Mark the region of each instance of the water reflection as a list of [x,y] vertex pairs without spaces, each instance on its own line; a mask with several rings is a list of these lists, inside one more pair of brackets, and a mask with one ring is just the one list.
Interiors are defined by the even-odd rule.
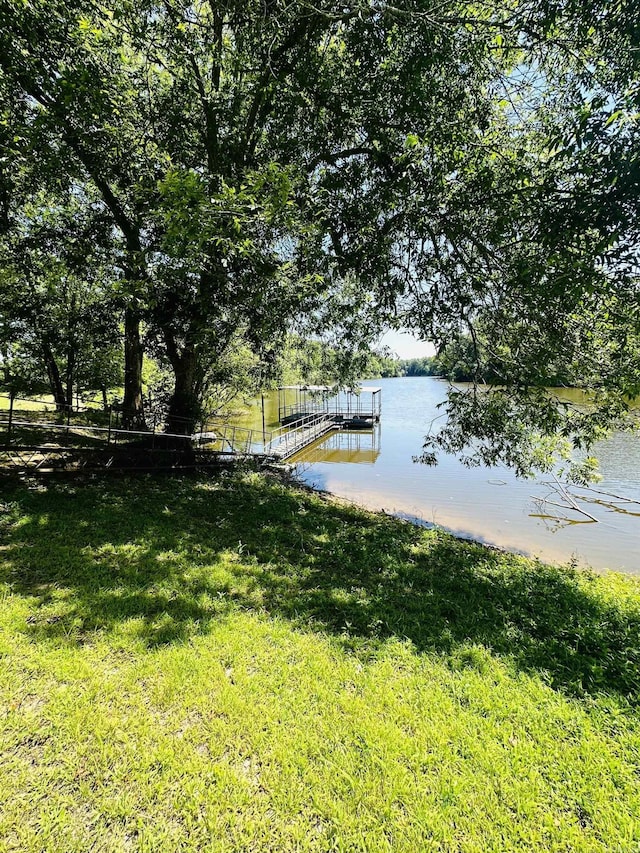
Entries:
[[573,558],[598,568],[616,568],[640,574],[640,443],[637,435],[617,434],[596,448],[604,480],[594,490],[574,488],[569,492],[558,493],[557,484],[545,479],[529,481],[517,480],[506,467],[466,469],[454,457],[443,457],[435,469],[413,463],[412,458],[420,453],[424,436],[447,389],[443,382],[428,378],[407,378],[376,381],[382,388],[382,421],[376,434],[334,433],[295,458],[299,475],[306,482],[368,506],[419,520],[425,524],[435,523],[478,540],[564,563]]
[[380,424],[376,424],[373,429],[353,431],[337,431],[313,444],[308,446],[292,457],[291,462],[298,465],[320,463],[349,463],[373,465],[380,455],[380,439],[381,433]]
[[531,512],[529,518],[541,520],[549,532],[553,533],[562,529],[568,526],[583,525],[597,524],[597,520],[585,518],[581,519],[575,518],[571,518],[561,515],[554,515]]

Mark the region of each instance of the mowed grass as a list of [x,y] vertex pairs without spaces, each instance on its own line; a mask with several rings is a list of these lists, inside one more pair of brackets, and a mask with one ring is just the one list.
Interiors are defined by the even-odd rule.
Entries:
[[247,473],[195,479],[160,478],[4,486],[1,511],[0,590],[0,851],[12,851],[636,851],[640,849],[640,585],[632,578],[552,568],[342,505],[282,484],[273,478]]
[[[14,410],[17,414],[20,411],[45,411],[51,409],[55,409],[55,403],[53,397],[49,395],[44,395],[35,399],[29,399],[21,397],[14,402]],[[10,409],[10,398],[8,394],[0,393],[0,411],[4,411]]]

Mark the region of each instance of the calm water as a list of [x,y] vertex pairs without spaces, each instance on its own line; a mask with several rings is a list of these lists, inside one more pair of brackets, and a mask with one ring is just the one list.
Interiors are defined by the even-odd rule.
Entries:
[[[549,560],[564,562],[575,557],[582,563],[598,569],[610,568],[640,574],[640,436],[619,433],[597,447],[603,480],[594,487],[638,502],[607,505],[596,500],[602,496],[579,488],[573,493],[586,498],[579,504],[599,520],[595,523],[577,512],[547,505],[544,510],[532,497],[547,498],[558,503],[564,502],[542,479],[535,481],[519,481],[505,468],[467,469],[451,457],[442,457],[438,468],[429,468],[411,461],[421,450],[423,437],[437,412],[436,407],[447,391],[443,382],[427,377],[379,380],[362,384],[382,387],[382,421],[375,433],[336,433],[296,457],[296,471],[304,482],[371,507],[437,524],[459,534]],[[267,400],[267,422],[272,424],[277,415],[272,398]]]

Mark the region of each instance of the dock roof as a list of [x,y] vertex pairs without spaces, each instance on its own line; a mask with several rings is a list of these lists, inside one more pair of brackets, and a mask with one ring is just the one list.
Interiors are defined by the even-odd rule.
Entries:
[[344,393],[360,393],[364,392],[373,393],[380,391],[381,387],[360,386],[356,389],[350,389],[348,388],[342,389],[337,386],[302,384],[304,385],[285,385],[279,386],[278,390],[291,390],[317,392]]

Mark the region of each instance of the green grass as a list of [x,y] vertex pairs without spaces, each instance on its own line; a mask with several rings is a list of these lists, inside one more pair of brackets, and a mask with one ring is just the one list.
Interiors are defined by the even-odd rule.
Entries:
[[0,511],[0,851],[479,851],[636,851],[640,849],[640,585],[633,579],[546,566],[342,505],[252,473],[207,479],[136,479],[87,483],[5,485]]
[[[49,395],[42,395],[35,399],[27,399],[22,397],[14,402],[14,409],[16,413],[20,411],[46,411],[55,409],[55,404],[53,396]],[[8,394],[0,392],[0,411],[4,411],[10,409],[10,398]]]

